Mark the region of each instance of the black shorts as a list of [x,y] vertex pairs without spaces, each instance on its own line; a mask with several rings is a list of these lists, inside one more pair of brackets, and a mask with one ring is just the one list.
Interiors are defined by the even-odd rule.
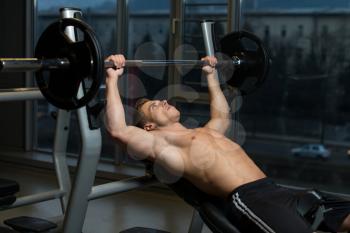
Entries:
[[[299,195],[306,190],[295,190],[282,187],[276,184],[268,178],[264,178],[253,182],[242,185],[233,191],[230,196],[230,200],[228,217],[232,223],[240,229],[244,233],[258,233],[265,232],[270,233],[274,232],[279,233],[310,233],[314,232],[306,218],[301,216],[297,209],[297,204],[303,195]],[[324,218],[317,230],[329,232],[337,232],[343,221],[350,212],[350,201],[345,200],[338,197],[318,192],[317,194],[323,198],[323,204],[326,210],[324,214]]]

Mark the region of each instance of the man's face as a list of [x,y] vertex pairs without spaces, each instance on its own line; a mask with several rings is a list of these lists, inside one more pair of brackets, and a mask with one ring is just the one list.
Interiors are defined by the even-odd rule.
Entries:
[[141,109],[140,109],[144,114],[145,115],[148,122],[156,124],[158,126],[165,126],[169,124],[170,123],[178,122],[180,118],[180,112],[173,106],[168,104],[166,100],[151,100],[142,105]]

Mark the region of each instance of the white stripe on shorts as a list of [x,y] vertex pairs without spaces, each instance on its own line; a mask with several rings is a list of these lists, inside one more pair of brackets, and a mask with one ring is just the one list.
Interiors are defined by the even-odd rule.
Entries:
[[252,221],[261,229],[265,232],[268,233],[275,233],[275,231],[270,228],[267,224],[256,215],[253,212],[253,211],[248,208],[243,202],[240,198],[238,193],[236,193],[232,195],[232,199],[234,204],[239,211],[240,211],[245,215]]

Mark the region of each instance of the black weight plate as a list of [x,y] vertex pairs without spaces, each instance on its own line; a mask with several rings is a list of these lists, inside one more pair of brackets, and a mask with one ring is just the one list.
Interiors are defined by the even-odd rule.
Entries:
[[[69,110],[76,109],[86,105],[90,101],[92,100],[99,90],[104,74],[104,63],[102,51],[97,37],[92,29],[89,25],[78,19],[70,18],[66,19],[62,19],[48,26],[39,39],[35,51],[35,58],[42,59],[67,58],[70,63],[69,69],[53,69],[41,70],[36,73],[36,77],[37,85],[48,102],[59,108]],[[75,31],[80,33],[77,41],[72,41],[65,33],[65,29],[69,26],[74,27]],[[78,97],[79,84],[83,84],[83,95]]]
[[236,66],[233,72],[229,73],[230,77],[226,77],[227,83],[229,85],[235,87],[239,89],[242,95],[245,95],[253,92],[259,88],[264,82],[268,74],[270,63],[270,59],[269,54],[263,44],[261,40],[255,35],[246,31],[241,31],[237,32],[234,32],[227,35],[220,40],[220,48],[222,53],[231,58],[238,57],[242,63],[238,66]]

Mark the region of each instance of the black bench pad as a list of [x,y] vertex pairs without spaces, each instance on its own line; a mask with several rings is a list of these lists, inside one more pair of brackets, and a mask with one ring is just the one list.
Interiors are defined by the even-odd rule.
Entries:
[[37,233],[44,232],[48,231],[57,227],[57,224],[51,222],[43,219],[30,217],[23,216],[10,219],[4,221],[4,223],[12,228],[17,231],[22,232],[33,232]]

